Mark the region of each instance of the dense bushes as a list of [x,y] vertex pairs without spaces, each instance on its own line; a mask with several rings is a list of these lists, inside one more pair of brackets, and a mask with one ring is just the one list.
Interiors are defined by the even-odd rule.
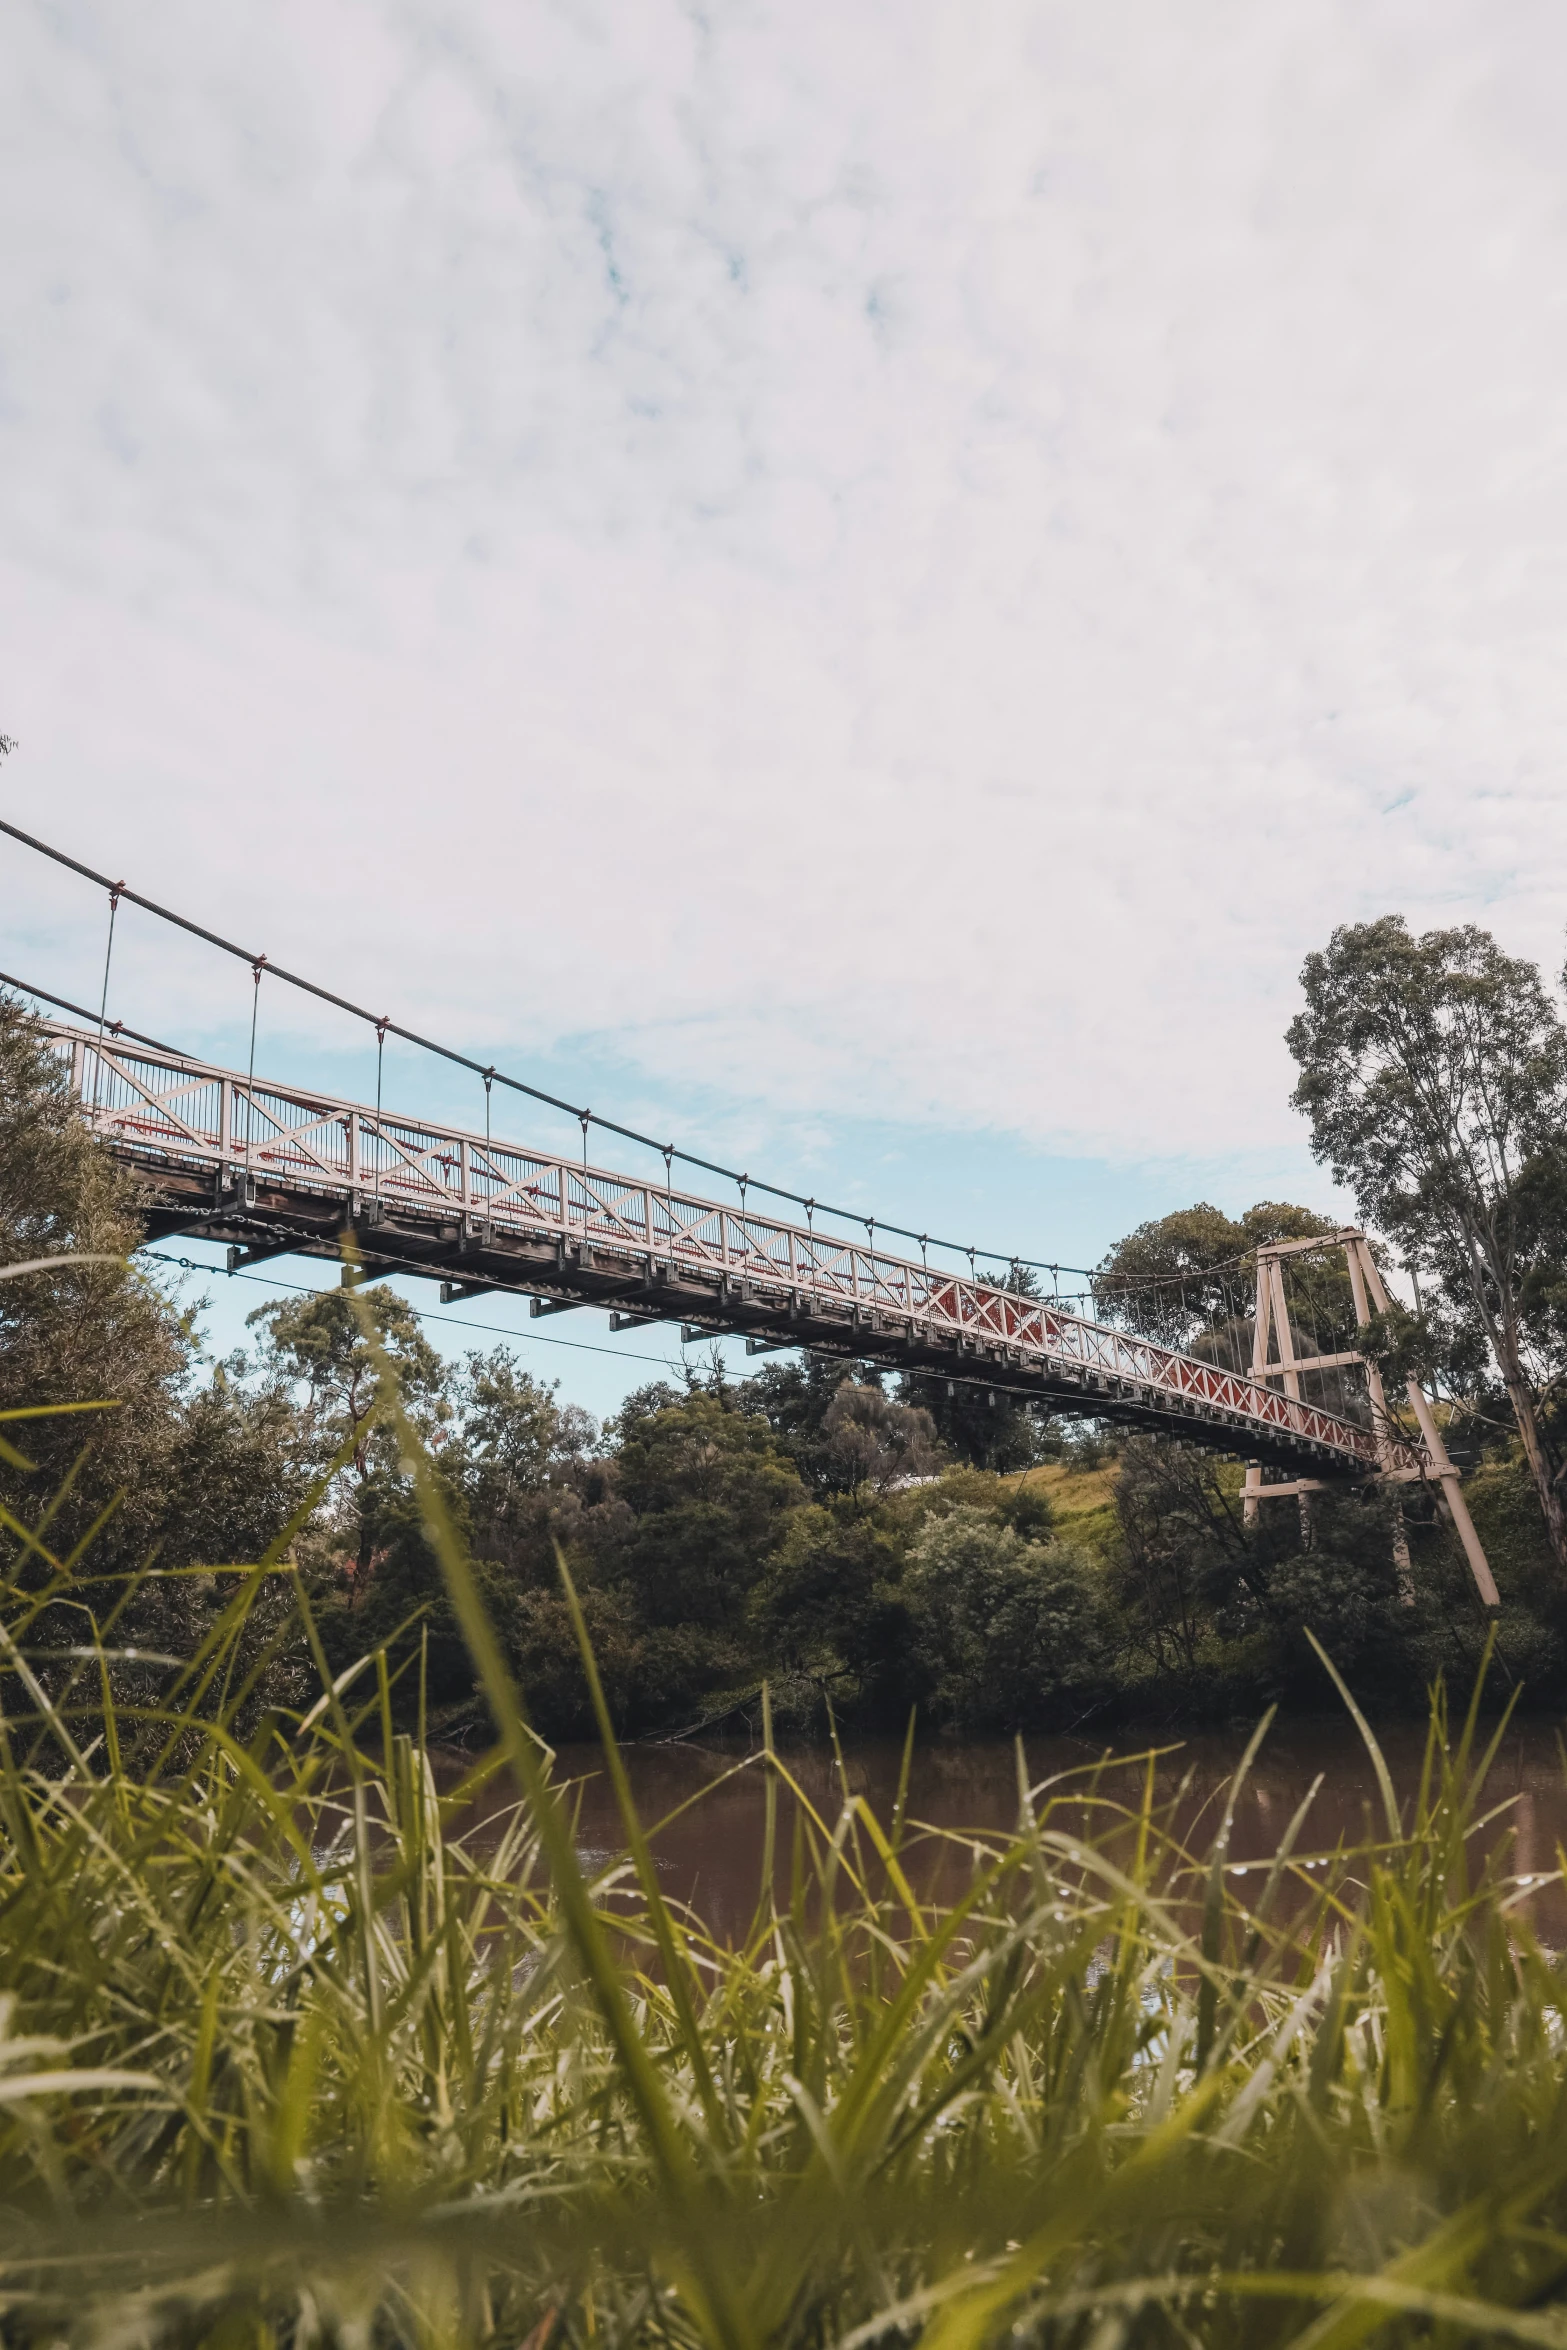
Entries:
[[1009,1729],[1044,1718],[1067,1730],[1105,1697],[1113,1682],[1115,1644],[1101,1573],[1075,1546],[1060,1540],[1028,1541],[992,1513],[962,1503],[946,1514],[929,1517],[909,1548],[904,1585],[912,1628],[912,1658],[938,1722],[967,1734]]
[[[598,1435],[572,1421],[563,1440],[555,1398],[513,1369],[500,1383],[492,1367],[457,1380],[437,1459],[454,1518],[471,1539],[489,1604],[540,1724],[552,1735],[584,1734],[590,1725],[556,1561],[565,1558],[592,1622],[616,1722],[632,1734],[718,1720],[771,1684],[778,1718],[804,1728],[838,1716],[891,1728],[915,1708],[928,1728],[964,1737],[1151,1717],[1226,1719],[1272,1701],[1320,1707],[1325,1688],[1309,1632],[1326,1643],[1354,1685],[1386,1708],[1419,1708],[1436,1672],[1472,1673],[1485,1631],[1462,1560],[1446,1529],[1413,1500],[1403,1504],[1416,1596],[1405,1605],[1395,1564],[1395,1502],[1384,1493],[1314,1496],[1308,1517],[1281,1503],[1244,1525],[1238,1463],[1137,1439],[1091,1470],[1069,1456],[1012,1479],[949,1460],[939,1475],[842,1485],[842,1452],[821,1429],[843,1397],[837,1425],[876,1430],[866,1379],[816,1388],[814,1426],[794,1392],[783,1428],[751,1385],[645,1389]],[[408,1493],[381,1473],[326,1511],[303,1548],[333,1657],[345,1661],[369,1635],[411,1660],[420,1642],[433,1717],[452,1735],[476,1716],[454,1623]],[[1549,1701],[1563,1684],[1561,1649],[1527,1547],[1527,1516],[1503,1556],[1502,1686],[1512,1673]],[[1071,1511],[1053,1524],[1052,1493]]]

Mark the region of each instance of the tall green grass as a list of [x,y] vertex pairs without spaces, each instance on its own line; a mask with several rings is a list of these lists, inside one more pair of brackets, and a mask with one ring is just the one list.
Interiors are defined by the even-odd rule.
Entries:
[[[1483,1816],[1487,1760],[1474,1713],[1452,1729],[1437,1698],[1420,1786],[1401,1804],[1378,1757],[1385,1814],[1355,1849],[1316,1850],[1307,1800],[1265,1873],[1228,1864],[1237,1779],[1194,1849],[1147,1767],[1030,1787],[1020,1761],[1015,1831],[946,1840],[844,1793],[834,1813],[813,1809],[770,1739],[742,1765],[767,1782],[754,1917],[732,1944],[659,1893],[656,1825],[639,1822],[606,1720],[604,1764],[622,1804],[624,1855],[598,1871],[577,1857],[570,1792],[526,1721],[417,1445],[403,1443],[501,1741],[489,1764],[443,1795],[420,1740],[394,1734],[385,1657],[331,1682],[301,1592],[291,1620],[318,1667],[308,1703],[257,1719],[245,1621],[280,1554],[242,1575],[200,1654],[169,1668],[156,1706],[115,1706],[116,1630],[125,1596],[14,1517],[0,1619],[0,2333],[7,2344],[662,2345],[1162,2345],[1567,2342],[1567,2057],[1563,1962],[1539,1946]],[[76,1657],[31,1650],[44,1608],[81,1608]]]

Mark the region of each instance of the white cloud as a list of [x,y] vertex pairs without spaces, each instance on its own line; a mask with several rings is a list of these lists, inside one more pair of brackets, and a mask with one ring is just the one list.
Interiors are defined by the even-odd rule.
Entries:
[[[805,6],[171,5],[149,15],[82,1],[18,12],[4,63],[0,563],[7,812],[325,978],[498,1053],[606,1031],[653,1075],[803,1110],[1007,1128],[1045,1146],[1123,1154],[1273,1150],[1294,1134],[1282,1043],[1301,955],[1337,921],[1399,905],[1420,922],[1476,917],[1555,964],[1567,815],[1556,769],[1567,728],[1567,233],[1558,142],[1567,32],[1530,0],[992,7],[811,0]],[[204,1017],[172,962],[145,977],[145,1014],[188,1035]]]

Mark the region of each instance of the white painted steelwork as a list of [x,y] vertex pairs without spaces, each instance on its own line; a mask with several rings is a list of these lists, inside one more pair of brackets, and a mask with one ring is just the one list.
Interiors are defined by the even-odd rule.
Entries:
[[601,1251],[643,1266],[649,1276],[696,1279],[716,1295],[786,1307],[798,1316],[847,1315],[868,1340],[888,1331],[972,1349],[1002,1379],[1008,1365],[1070,1389],[1147,1406],[1166,1421],[1179,1417],[1272,1436],[1317,1453],[1331,1473],[1433,1475],[1426,1452],[1383,1427],[1363,1426],[1264,1382],[1064,1311],[1058,1305],[833,1235],[551,1154],[244,1075],[46,1021],[40,1024],[69,1068],[84,1115],[106,1143],[138,1166],[210,1173],[216,1197],[241,1180],[337,1203],[351,1224],[379,1213],[447,1218],[467,1236],[554,1243],[586,1260]]

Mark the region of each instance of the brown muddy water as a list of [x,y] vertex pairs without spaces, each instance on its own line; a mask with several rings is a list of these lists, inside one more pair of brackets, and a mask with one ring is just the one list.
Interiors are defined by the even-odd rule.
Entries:
[[[687,1743],[622,1749],[641,1820],[651,1830],[662,1883],[670,1897],[691,1903],[721,1941],[743,1937],[757,1902],[764,1836],[765,1780],[759,1757],[742,1746]],[[1373,1765],[1352,1722],[1330,1718],[1275,1726],[1261,1749],[1237,1805],[1229,1858],[1244,1895],[1244,1875],[1273,1856],[1297,1809],[1320,1779],[1295,1850],[1303,1858],[1382,1836],[1384,1815]],[[1478,1808],[1493,1815],[1471,1840],[1474,1852],[1497,1850],[1508,1874],[1542,1881],[1529,1906],[1536,1931],[1555,1948],[1567,1944],[1567,1889],[1552,1880],[1567,1842],[1567,1773],[1556,1723],[1534,1718],[1507,1731]],[[1015,1746],[1000,1741],[916,1747],[905,1808],[914,1837],[909,1873],[927,1899],[960,1889],[972,1864],[970,1839],[1007,1837],[1018,1820],[1018,1772]],[[1156,1801],[1170,1807],[1170,1825],[1191,1850],[1206,1851],[1223,1810],[1224,1791],[1246,1748],[1241,1734],[1164,1735],[1118,1741],[1113,1755],[1140,1758],[1156,1747]],[[864,1737],[845,1744],[842,1777],[827,1745],[785,1748],[782,1756],[804,1795],[829,1826],[837,1820],[846,1793],[862,1797],[885,1824],[893,1817],[903,1753],[898,1741]],[[558,1773],[576,1784],[581,1856],[593,1869],[608,1863],[623,1847],[614,1799],[596,1746],[565,1746],[559,1752]],[[1106,1750],[1078,1738],[1029,1737],[1022,1742],[1031,1787],[1055,1781],[1057,1794],[1084,1789]],[[1406,1815],[1419,1781],[1426,1734],[1412,1723],[1391,1725],[1377,1735]],[[1103,1766],[1096,1789],[1105,1806],[1138,1802],[1146,1764],[1123,1759]],[[788,1804],[780,1816],[778,1890],[787,1890]],[[1081,1833],[1096,1815],[1074,1802],[1055,1823]],[[504,1800],[493,1788],[484,1809]]]

